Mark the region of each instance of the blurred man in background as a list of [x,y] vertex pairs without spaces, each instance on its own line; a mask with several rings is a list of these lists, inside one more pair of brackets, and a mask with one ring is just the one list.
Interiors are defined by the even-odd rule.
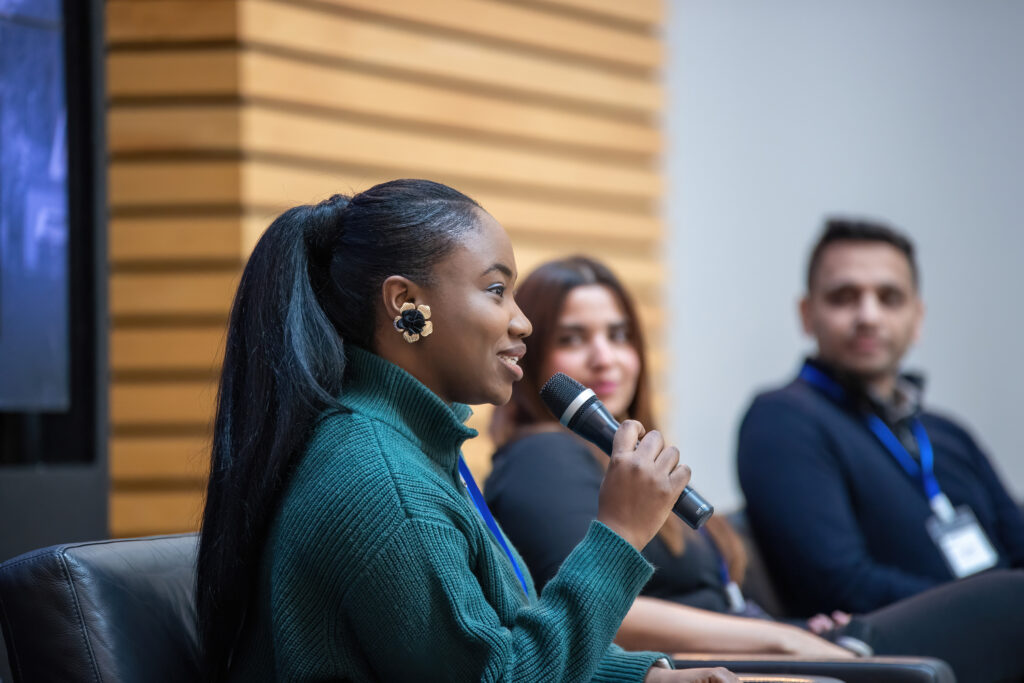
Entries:
[[920,334],[924,311],[919,292],[919,276],[910,239],[882,224],[830,219],[812,253],[807,272],[807,293],[799,304],[804,330],[817,341],[817,354],[805,362],[797,378],[784,387],[757,396],[742,422],[738,447],[738,467],[752,528],[786,599],[795,611],[810,614],[838,609],[859,613],[872,610],[936,585],[995,567],[1024,567],[1024,519],[982,451],[961,425],[922,408],[923,378],[901,372],[901,360]]

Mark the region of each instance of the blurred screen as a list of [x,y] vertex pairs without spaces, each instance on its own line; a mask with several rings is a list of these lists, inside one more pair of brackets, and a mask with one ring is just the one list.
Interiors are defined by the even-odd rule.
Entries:
[[65,82],[60,0],[0,0],[0,411],[63,411],[69,408],[68,287],[68,204]]

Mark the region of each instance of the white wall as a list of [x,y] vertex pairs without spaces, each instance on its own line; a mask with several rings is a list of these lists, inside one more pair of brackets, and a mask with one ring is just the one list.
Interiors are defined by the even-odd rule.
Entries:
[[799,332],[796,311],[807,254],[826,213],[837,212],[884,218],[909,232],[918,244],[927,312],[924,338],[907,362],[929,375],[928,402],[961,416],[988,449],[1014,495],[1024,498],[1024,230],[1024,3],[1005,0],[857,0],[669,0],[667,83],[669,275],[665,302],[672,309],[669,343],[675,364],[670,383],[675,409],[667,424],[694,469],[694,484],[723,510],[741,504],[734,466],[736,428],[754,390],[788,380],[811,345]]

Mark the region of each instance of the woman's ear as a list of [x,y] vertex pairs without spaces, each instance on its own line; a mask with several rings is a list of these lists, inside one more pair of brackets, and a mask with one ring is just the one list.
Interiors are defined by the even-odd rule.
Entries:
[[419,300],[421,293],[421,288],[406,277],[395,275],[386,278],[381,286],[382,302],[387,319],[389,320],[400,314],[401,306],[405,303],[424,303]]

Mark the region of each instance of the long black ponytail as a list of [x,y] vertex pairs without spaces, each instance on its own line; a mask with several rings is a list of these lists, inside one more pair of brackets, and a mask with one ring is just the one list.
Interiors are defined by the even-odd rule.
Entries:
[[446,186],[423,180],[399,180],[381,184],[351,198],[339,194],[317,205],[295,207],[283,213],[267,229],[248,259],[231,309],[214,426],[211,467],[198,554],[196,598],[198,634],[207,681],[224,680],[255,588],[264,540],[294,462],[309,437],[318,415],[338,402],[345,363],[344,344],[351,343],[372,350],[377,300],[383,280],[394,274],[429,285],[435,264],[455,248],[461,235],[475,226],[480,208],[472,199]]

